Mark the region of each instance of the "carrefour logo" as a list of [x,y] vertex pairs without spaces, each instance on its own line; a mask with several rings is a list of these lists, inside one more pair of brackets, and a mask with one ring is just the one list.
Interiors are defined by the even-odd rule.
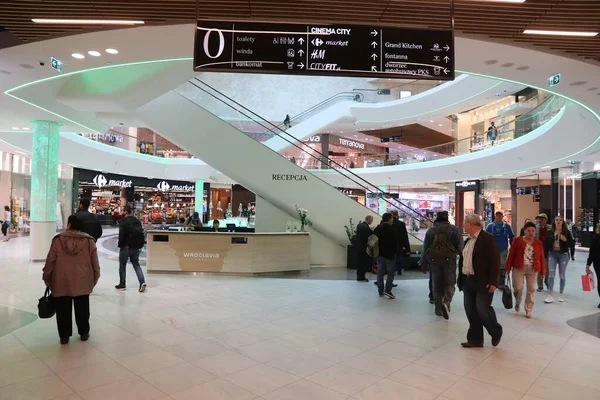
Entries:
[[170,184],[166,181],[161,181],[157,186],[157,190],[164,192],[171,191],[188,192],[192,192],[196,189],[195,188],[194,186],[186,185],[172,185]]
[[157,189],[160,191],[169,191],[170,187],[170,185],[169,183],[165,181],[161,181],[157,186]]
[[108,182],[108,181],[104,175],[100,174],[94,177],[93,182],[97,187],[101,188],[105,186]]

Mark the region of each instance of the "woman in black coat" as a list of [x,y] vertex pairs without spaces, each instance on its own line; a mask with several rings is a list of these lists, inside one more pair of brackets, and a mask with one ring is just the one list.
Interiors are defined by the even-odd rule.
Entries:
[[[593,237],[590,245],[588,258],[586,264],[586,272],[590,272],[590,268],[593,264],[596,274],[596,278],[600,279],[600,225],[599,223],[596,229],[596,233]],[[600,297],[600,280],[597,285],[598,293]],[[600,303],[597,307],[600,308]]]

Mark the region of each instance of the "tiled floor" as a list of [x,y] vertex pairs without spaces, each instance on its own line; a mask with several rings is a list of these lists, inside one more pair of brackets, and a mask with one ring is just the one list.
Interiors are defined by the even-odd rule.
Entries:
[[[91,298],[92,316],[92,336],[86,344],[74,337],[68,346],[59,345],[54,320],[39,320],[0,337],[0,399],[91,400],[134,400],[138,399],[213,400],[343,400],[399,399],[418,400],[532,400],[600,400],[600,384],[596,374],[600,367],[600,340],[567,326],[566,320],[598,312],[596,293],[583,293],[579,286],[582,262],[569,265],[566,303],[545,305],[539,295],[532,321],[502,308],[497,295],[496,310],[506,332],[500,347],[469,350],[460,349],[467,325],[458,292],[450,322],[435,317],[427,300],[427,280],[400,281],[396,301],[379,298],[373,285],[348,280],[248,278],[205,276],[150,275],[148,292],[142,295],[133,290],[116,293],[117,263],[103,257],[101,281]],[[19,238],[0,245],[0,306],[35,313],[37,300],[42,295],[41,264],[26,263],[28,238]],[[129,267],[129,287],[134,287],[135,276]]]

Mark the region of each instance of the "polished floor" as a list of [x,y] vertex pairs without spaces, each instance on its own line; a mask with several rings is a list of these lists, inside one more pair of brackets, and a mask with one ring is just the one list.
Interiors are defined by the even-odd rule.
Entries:
[[[135,292],[135,276],[130,266],[127,292],[116,292],[117,262],[103,257],[101,280],[92,297],[91,341],[83,343],[75,336],[68,346],[59,345],[54,320],[35,320],[0,337],[0,400],[12,399],[71,400],[141,399],[210,400],[258,399],[275,400],[385,399],[430,400],[534,400],[600,400],[600,339],[568,326],[565,321],[597,313],[597,293],[582,293],[579,283],[584,264],[579,261],[569,265],[566,303],[546,305],[539,295],[532,320],[502,308],[497,295],[496,311],[505,331],[501,346],[467,350],[459,348],[467,327],[459,292],[456,296],[450,322],[434,316],[427,299],[427,279],[400,281],[396,301],[379,298],[373,285],[349,280],[253,278],[206,276],[148,275],[148,293]],[[0,307],[18,310],[22,318],[36,312],[37,299],[42,295],[41,264],[27,263],[28,238],[19,238],[0,245]],[[0,326],[15,323],[6,316],[17,312],[0,313]]]

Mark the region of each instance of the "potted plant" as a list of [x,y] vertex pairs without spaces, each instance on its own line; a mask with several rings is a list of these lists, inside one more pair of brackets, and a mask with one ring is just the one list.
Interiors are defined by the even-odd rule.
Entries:
[[298,214],[298,220],[299,218],[301,224],[300,231],[301,232],[306,232],[306,227],[308,226],[312,226],[312,222],[308,219],[307,214],[308,210],[301,208],[296,205],[295,207]]
[[347,269],[357,269],[358,263],[358,253],[356,245],[357,231],[356,227],[353,222],[352,217],[349,220],[349,225],[345,225],[345,229],[350,243],[347,247]]

